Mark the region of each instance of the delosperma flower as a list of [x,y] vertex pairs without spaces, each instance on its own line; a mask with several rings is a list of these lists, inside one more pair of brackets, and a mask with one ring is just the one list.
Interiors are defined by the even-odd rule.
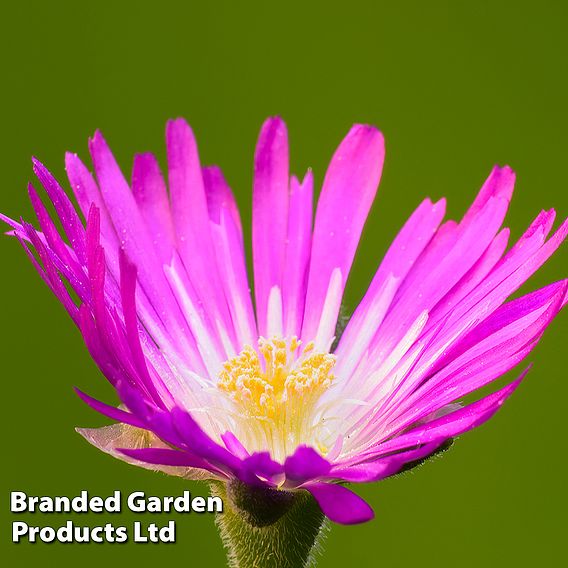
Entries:
[[542,211],[518,241],[507,250],[509,231],[501,228],[513,190],[515,174],[507,167],[495,167],[461,221],[444,221],[445,201],[423,201],[412,214],[387,251],[367,291],[341,334],[337,324],[344,290],[364,224],[379,185],[384,155],[383,137],[373,126],[354,125],[334,154],[322,185],[313,222],[313,179],[310,170],[301,180],[289,175],[287,130],[281,119],[271,117],[262,127],[255,155],[252,221],[254,295],[250,290],[242,228],[235,200],[219,168],[201,166],[191,128],[181,119],[167,123],[167,185],[152,154],[136,155],[130,183],[123,175],[100,132],[89,143],[96,179],[74,153],[66,156],[67,173],[80,213],[46,167],[34,159],[34,170],[55,209],[66,235],[61,235],[32,185],[28,191],[42,231],[5,217],[39,273],[78,325],[92,356],[123,402],[118,408],[78,393],[87,404],[120,424],[103,428],[79,430],[93,445],[126,461],[188,478],[211,479],[262,492],[311,493],[326,516],[339,523],[358,523],[373,518],[372,509],[343,483],[377,481],[397,473],[445,447],[448,441],[488,420],[518,385],[521,378],[463,407],[460,400],[502,376],[528,355],[568,298],[566,279],[511,301],[505,302],[557,249],[568,233],[567,221],[548,239],[556,212]]

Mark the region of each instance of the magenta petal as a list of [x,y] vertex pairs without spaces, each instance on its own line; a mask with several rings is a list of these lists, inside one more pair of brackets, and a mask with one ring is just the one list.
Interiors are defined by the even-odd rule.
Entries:
[[172,260],[175,237],[167,189],[156,158],[150,153],[135,156],[132,175],[132,191],[145,222],[152,236],[153,241],[162,263],[168,263]]
[[215,442],[206,434],[189,413],[179,408],[175,408],[170,412],[173,419],[174,426],[181,438],[185,441],[188,449],[215,465],[220,466],[226,466],[234,471],[239,471],[242,462],[227,450]]
[[301,183],[292,175],[290,183],[290,196],[285,265],[282,291],[284,335],[288,337],[300,335],[304,312],[304,306],[312,236],[313,198],[313,175],[310,169]]
[[[405,278],[394,299],[389,313],[373,340],[370,352],[388,354],[402,338],[408,327],[425,311],[430,312],[467,274],[483,255],[492,242],[502,223],[507,210],[514,179],[514,174],[507,168],[494,170],[480,192],[483,197],[477,205],[471,209],[476,214],[467,214],[459,224],[448,222],[441,226]],[[380,358],[375,356],[379,363]]]
[[65,165],[70,184],[78,203],[85,218],[87,219],[92,208],[96,207],[100,214],[101,236],[101,243],[107,252],[107,261],[110,271],[117,276],[118,272],[118,262],[117,253],[120,247],[119,240],[114,226],[107,209],[98,186],[89,170],[83,163],[76,154],[67,153],[65,159]]
[[242,225],[239,210],[234,196],[221,170],[218,166],[210,166],[202,168],[202,174],[209,216],[214,223],[220,224],[220,211],[227,210],[230,214],[242,238]]
[[122,403],[146,425],[144,427],[152,431],[165,441],[177,447],[183,447],[184,443],[178,434],[174,426],[172,416],[169,411],[163,411],[156,407],[147,397],[146,393],[141,389],[130,385],[125,382],[120,381],[115,387]]
[[71,284],[76,293],[80,296],[81,300],[85,301],[85,276],[81,266],[75,256],[59,234],[55,225],[32,184],[28,184],[28,191],[31,202],[46,240],[46,242],[58,263],[58,268],[64,275]]
[[515,173],[510,167],[506,166],[503,167],[495,166],[479,192],[476,198],[464,217],[462,222],[467,223],[471,221],[486,205],[491,198],[501,198],[509,202],[512,196],[515,182]]
[[[77,325],[79,314],[79,310],[70,295],[62,281],[49,249],[46,245],[43,236],[38,233],[31,225],[22,220],[22,225],[24,233],[27,238],[36,250],[44,269],[45,276],[44,280],[63,305]],[[34,261],[34,266],[39,267]]]
[[307,480],[317,478],[325,475],[329,472],[331,467],[330,463],[326,460],[312,448],[307,446],[299,446],[296,450],[293,455],[287,458],[284,465],[284,469],[287,480],[291,481],[297,484],[303,483]]
[[105,204],[117,233],[120,237],[120,245],[137,269],[137,278],[152,312],[152,316],[146,319],[145,324],[155,327],[179,344],[183,344],[187,336],[178,304],[164,275],[161,263],[149,232],[129,186],[105,140],[100,132],[96,132],[89,146]]
[[260,335],[266,335],[268,331],[268,306],[271,289],[278,286],[281,290],[287,232],[289,197],[289,172],[288,141],[286,125],[278,116],[267,120],[262,127],[256,149],[255,158],[253,201],[253,217],[252,236],[255,292],[258,326]]
[[227,449],[228,450],[240,459],[244,459],[250,456],[249,452],[245,448],[238,439],[232,432],[228,431],[221,435],[221,438]]
[[253,485],[260,483],[259,477],[265,479],[270,480],[274,477],[283,473],[283,466],[271,459],[269,452],[257,452],[243,460],[240,476],[242,481]]
[[374,482],[390,476],[396,473],[402,468],[402,464],[397,461],[374,461],[363,464],[341,468],[333,469],[327,478],[334,480],[340,480],[346,482],[363,483]]
[[363,299],[353,314],[342,335],[336,350],[338,357],[338,365],[343,373],[349,375],[358,359],[352,355],[363,354],[380,326],[397,290],[434,235],[442,220],[445,212],[445,199],[433,204],[428,198],[421,203],[404,225],[386,253]]
[[97,400],[84,393],[77,388],[74,389],[77,394],[85,403],[98,412],[114,420],[121,422],[140,428],[144,428],[145,424],[134,415],[115,407],[108,405]]
[[136,268],[130,263],[122,249],[119,256],[120,260],[120,282],[122,306],[127,339],[134,365],[146,391],[153,401],[159,406],[165,408],[164,404],[157,390],[157,386],[161,385],[161,380],[153,380],[150,376],[140,341],[135,299],[136,277]]
[[439,438],[450,438],[459,435],[484,423],[496,413],[508,397],[513,393],[527,373],[527,368],[517,380],[478,401],[423,425],[418,426],[407,433],[394,438],[378,446],[377,451],[384,454],[406,448],[432,442]]
[[71,201],[60,185],[51,174],[39,160],[32,158],[34,170],[52,202],[61,221],[66,235],[80,260],[84,262],[85,258],[85,231],[82,222]]
[[248,344],[254,344],[258,336],[256,329],[256,323],[248,279],[243,235],[239,212],[232,192],[224,178],[220,169],[216,167],[203,168],[203,177],[210,219],[210,229],[216,256],[216,262],[227,305],[234,328],[239,349]]
[[[375,128],[365,125],[355,125],[337,149],[332,159],[325,177],[316,212],[302,332],[302,337],[307,341],[317,339],[325,349],[333,336],[343,290],[351,267],[362,230],[377,190],[382,171],[384,156],[384,142],[382,134]],[[333,293],[340,298],[328,298],[329,293]],[[334,278],[338,273],[340,281],[334,282]],[[329,292],[333,285],[337,287],[336,291]]]
[[168,171],[168,178],[171,202],[171,210],[176,238],[176,244],[190,283],[195,288],[199,301],[212,319],[220,318],[227,330],[232,328],[215,259],[215,253],[211,236],[208,206],[196,141],[190,126],[182,119],[168,121],[166,132]]
[[371,507],[360,497],[348,489],[340,485],[329,483],[318,483],[306,484],[303,488],[309,491],[314,497],[318,503],[323,513],[332,521],[341,524],[349,525],[363,523],[374,519],[374,513]]
[[432,455],[448,438],[440,438],[432,442],[424,445],[417,449],[401,452],[393,455],[368,462],[346,467],[339,467],[333,468],[329,475],[330,479],[361,483],[375,482],[398,473],[403,468],[406,463],[418,461]]

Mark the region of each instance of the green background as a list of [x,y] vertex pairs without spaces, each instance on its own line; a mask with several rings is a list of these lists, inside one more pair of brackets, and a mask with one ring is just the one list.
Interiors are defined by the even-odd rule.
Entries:
[[[87,159],[86,139],[97,128],[102,129],[127,173],[134,152],[151,150],[164,157],[163,131],[167,117],[186,116],[197,134],[203,162],[222,165],[248,221],[253,149],[261,121],[270,114],[282,114],[290,130],[293,170],[300,173],[312,165],[319,183],[332,152],[353,121],[377,124],[387,137],[387,159],[379,196],[371,214],[348,287],[347,306],[352,310],[391,238],[423,196],[448,196],[450,215],[461,215],[494,163],[509,163],[518,173],[517,190],[508,220],[515,238],[541,208],[555,206],[562,217],[568,210],[565,158],[568,150],[566,2],[350,2],[25,2],[4,4],[0,22],[2,162],[1,212],[33,218],[25,184],[32,177],[30,155],[37,155],[63,181],[63,151],[74,150]],[[376,508],[377,520],[364,526],[332,528],[319,566],[547,566],[556,565],[565,555],[567,495],[566,486],[566,316],[560,316],[530,357],[536,366],[515,396],[491,422],[462,438],[447,455],[406,476],[357,489]],[[84,488],[97,495],[140,490],[159,495],[178,495],[185,487],[204,495],[206,487],[131,467],[94,450],[73,431],[75,426],[103,425],[106,421],[81,403],[71,391],[72,384],[112,401],[112,392],[86,353],[78,332],[27,262],[16,241],[0,240],[1,269],[2,451],[1,557],[11,566],[141,565],[224,566],[224,557],[211,516],[178,516],[178,542],[174,545],[13,545],[8,491],[22,490],[35,495],[74,495]],[[567,275],[565,248],[528,284],[528,290]],[[168,520],[124,514],[118,517],[92,514],[73,518],[78,524],[129,524],[138,517],[146,522]],[[67,516],[27,516],[30,522],[59,525]]]

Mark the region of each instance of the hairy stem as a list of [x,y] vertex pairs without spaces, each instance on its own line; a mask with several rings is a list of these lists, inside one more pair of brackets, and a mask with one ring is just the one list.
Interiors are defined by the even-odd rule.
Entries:
[[233,481],[228,484],[211,483],[212,494],[221,497],[224,503],[224,512],[216,516],[216,521],[222,540],[227,551],[230,568],[304,568],[314,565],[314,555],[317,551],[325,528],[325,519],[315,499],[306,491],[291,492],[265,488],[252,487],[237,481]]

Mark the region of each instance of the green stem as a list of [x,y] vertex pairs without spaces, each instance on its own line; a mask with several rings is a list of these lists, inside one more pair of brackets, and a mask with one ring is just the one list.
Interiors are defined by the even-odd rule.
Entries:
[[315,565],[314,555],[317,551],[324,531],[325,519],[315,499],[306,491],[291,492],[264,488],[257,488],[246,485],[238,481],[233,481],[226,485],[222,483],[211,483],[211,493],[222,498],[224,505],[224,512],[216,516],[216,522],[228,555],[229,567],[234,568],[304,568]]

